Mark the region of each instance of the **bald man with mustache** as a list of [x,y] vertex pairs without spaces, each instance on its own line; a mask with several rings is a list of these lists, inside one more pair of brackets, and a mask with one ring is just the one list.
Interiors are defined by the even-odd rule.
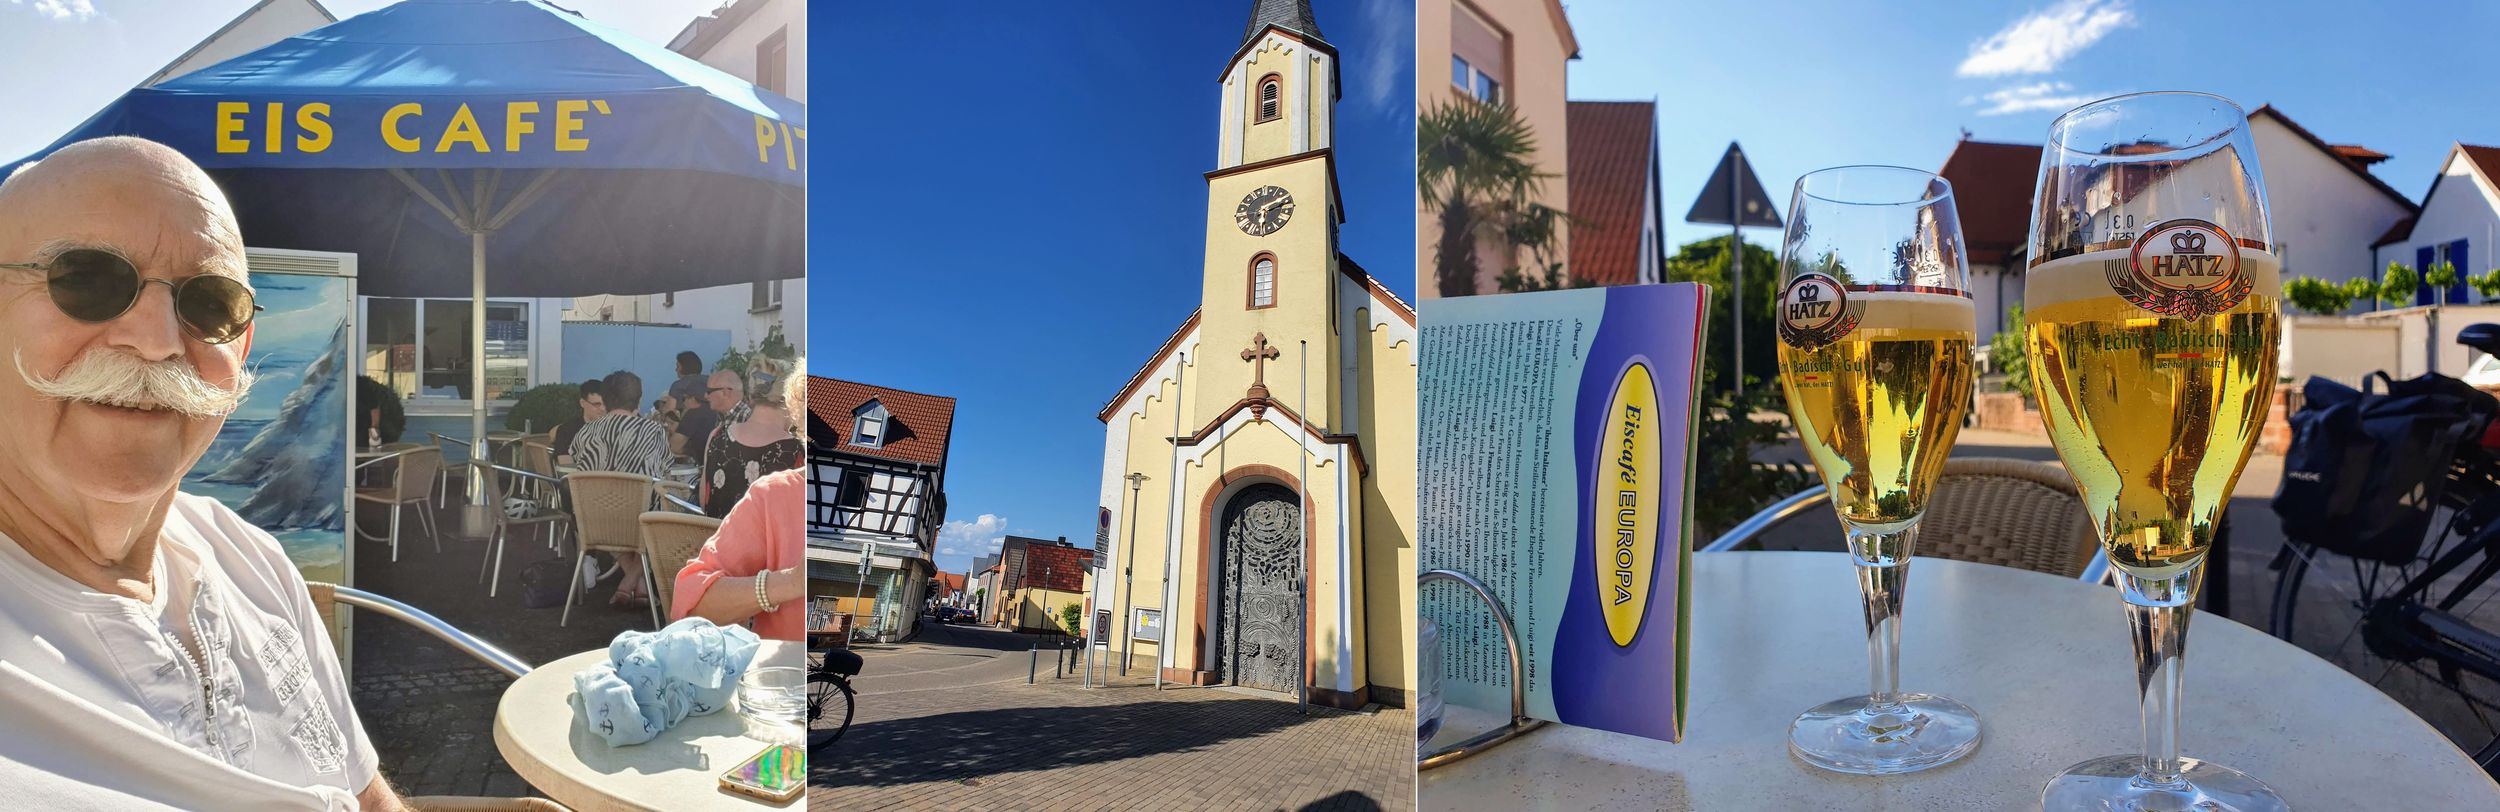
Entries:
[[[167,147],[137,139],[107,137],[68,146],[0,181],[0,458],[0,796],[10,808],[400,809],[400,799],[379,775],[377,757],[350,702],[347,682],[300,575],[275,539],[215,501],[177,491],[250,386],[248,322],[230,334],[203,333],[196,310],[176,311],[179,286],[248,291],[243,243],[225,196],[195,164]],[[139,272],[135,302],[123,287],[62,285],[65,268],[117,267],[105,259],[117,256]]]

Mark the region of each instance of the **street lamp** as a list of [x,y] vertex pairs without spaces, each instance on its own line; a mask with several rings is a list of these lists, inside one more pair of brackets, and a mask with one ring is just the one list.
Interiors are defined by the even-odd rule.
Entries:
[[[1135,530],[1138,499],[1142,484],[1150,478],[1141,472],[1133,472],[1126,477],[1131,487],[1129,510],[1130,517],[1128,539],[1123,545],[1123,593],[1121,603],[1123,610],[1134,616],[1134,608],[1131,602],[1133,594],[1133,547],[1136,539]],[[1119,672],[1125,677],[1128,673],[1133,643],[1133,628],[1123,638],[1122,652],[1123,660]]]

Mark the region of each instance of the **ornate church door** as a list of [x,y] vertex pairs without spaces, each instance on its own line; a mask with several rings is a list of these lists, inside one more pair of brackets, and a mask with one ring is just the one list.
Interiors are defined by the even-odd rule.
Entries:
[[1299,498],[1290,490],[1274,484],[1258,484],[1245,489],[1230,500],[1224,515],[1222,634],[1222,656],[1227,678],[1236,685],[1290,693],[1297,689],[1301,663],[1297,662],[1304,599],[1295,582],[1302,568],[1305,525]]

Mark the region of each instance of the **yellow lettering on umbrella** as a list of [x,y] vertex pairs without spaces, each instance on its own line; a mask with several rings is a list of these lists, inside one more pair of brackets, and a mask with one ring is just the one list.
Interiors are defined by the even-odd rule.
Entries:
[[406,137],[398,131],[398,119],[411,115],[422,115],[423,107],[421,103],[410,102],[393,106],[383,115],[381,123],[381,133],[385,142],[396,151],[407,153],[419,152],[422,148],[421,142],[416,139]]
[[506,127],[504,136],[506,152],[517,153],[521,151],[522,136],[535,131],[535,124],[527,117],[538,113],[539,105],[536,101],[508,102],[505,121]]
[[755,118],[755,135],[759,162],[769,163],[770,150],[779,140],[773,120],[758,114]]
[[302,104],[297,108],[295,117],[298,128],[304,132],[296,137],[296,149],[306,153],[324,152],[333,141],[333,129],[326,117],[331,111],[331,104],[320,102]]
[[491,148],[470,109],[465,103],[458,107],[433,151],[439,153],[448,152],[455,142],[469,144],[474,152],[483,153],[491,152]]
[[266,105],[265,152],[280,153],[283,142],[283,104],[279,102],[271,102]]
[[591,106],[588,101],[575,99],[564,99],[555,102],[556,120],[554,132],[555,150],[562,152],[578,152],[588,150],[588,139],[577,136],[583,127],[582,114]]
[[242,132],[245,126],[242,116],[248,112],[250,105],[246,102],[217,102],[216,113],[216,150],[220,153],[242,153],[250,151],[248,142],[237,136]]

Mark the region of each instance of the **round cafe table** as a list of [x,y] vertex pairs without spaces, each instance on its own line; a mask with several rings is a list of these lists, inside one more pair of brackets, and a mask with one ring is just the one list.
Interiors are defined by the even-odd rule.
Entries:
[[[537,668],[508,687],[498,705],[494,728],[495,742],[501,755],[526,782],[556,801],[578,812],[605,810],[755,810],[797,808],[803,804],[804,793],[787,803],[775,804],[720,788],[719,777],[768,745],[744,735],[744,723],[735,706],[707,716],[691,716],[649,742],[614,748],[580,724],[571,701],[574,674],[608,657],[606,648],[569,656]],[[802,646],[794,642],[766,640],[757,654],[756,664],[801,666]]]
[[[1787,752],[1788,725],[1805,708],[1868,688],[1862,611],[1851,563],[1841,552],[1707,552],[1693,555],[1689,692],[1684,742],[1672,744],[1591,729],[1552,725],[1420,776],[1421,809],[1789,809],[2038,810],[2041,789],[2053,775],[2086,758],[2141,752],[2132,652],[2120,600],[2112,588],[2025,570],[1923,557],[1913,561],[1904,612],[1902,689],[1954,697],[1980,714],[1983,735],[1977,751],[1954,763],[1907,775],[1872,777],[1837,774],[1810,767]],[[2198,612],[2188,634],[2182,753],[2237,768],[2273,786],[2295,810],[2500,810],[2500,787],[2436,730],[2385,694],[2325,661],[2243,624]],[[1496,726],[1500,715],[1452,706],[1436,745]],[[1657,697],[1625,696],[1626,704],[1656,701]]]

